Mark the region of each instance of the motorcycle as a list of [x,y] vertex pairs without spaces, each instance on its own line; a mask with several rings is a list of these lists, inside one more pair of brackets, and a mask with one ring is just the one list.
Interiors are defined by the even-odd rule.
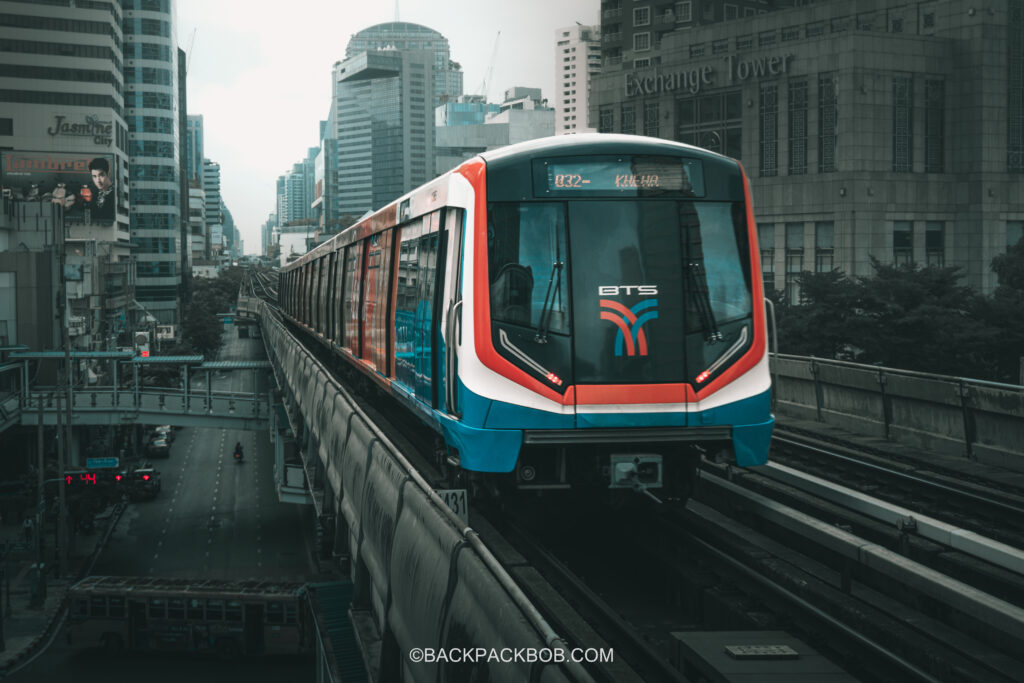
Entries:
[[243,453],[241,449],[235,450],[235,451],[233,456],[236,463],[241,463],[243,460]]

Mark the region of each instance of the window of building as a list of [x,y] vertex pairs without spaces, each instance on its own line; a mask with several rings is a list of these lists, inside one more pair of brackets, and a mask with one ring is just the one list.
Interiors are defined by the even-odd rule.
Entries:
[[823,35],[825,31],[825,21],[819,21],[813,23],[807,24],[805,31],[805,36],[808,38],[818,37]]
[[833,72],[819,74],[818,85],[819,152],[818,167],[818,173],[833,172],[837,170],[836,158],[837,138],[837,101],[835,76]]
[[935,26],[935,12],[927,12],[922,14],[922,25],[924,29],[933,29]]
[[742,100],[740,91],[732,91],[676,100],[677,122],[676,141],[701,147],[738,159],[742,157]]
[[725,20],[733,20],[739,18],[738,6],[730,4],[724,4],[724,16]]
[[774,290],[774,274],[775,270],[774,257],[775,223],[758,223],[758,240],[760,252],[761,268],[766,291]]
[[598,131],[600,132],[607,133],[614,132],[614,113],[611,106],[601,106],[599,112]]
[[760,127],[760,172],[762,176],[776,176],[778,171],[777,149],[778,145],[778,86],[774,83],[760,85],[759,109]]
[[831,272],[834,267],[834,223],[831,221],[819,221],[815,223],[815,271],[820,273]]
[[635,111],[634,106],[631,102],[630,104],[621,104],[621,133],[626,134],[635,134],[636,130]]
[[4,118],[0,117],[0,135],[10,136],[14,134],[13,131],[13,119],[9,118]]
[[758,43],[761,47],[774,45],[776,42],[776,35],[775,31],[765,31],[758,34]]
[[689,54],[691,58],[699,57],[703,56],[705,51],[705,47],[703,43],[699,44],[691,45],[689,49]]
[[658,102],[649,102],[644,104],[644,135],[652,137],[660,137],[660,125],[659,116],[660,108]]
[[788,94],[788,130],[789,152],[789,175],[795,175],[807,174],[807,113],[808,83],[806,79],[794,79],[789,81]]
[[723,54],[729,51],[729,43],[728,39],[720,39],[712,42],[712,54]]
[[686,0],[688,1],[678,2],[675,3],[675,12],[676,22],[692,22],[692,0]]
[[1008,141],[1007,160],[1007,172],[1018,173],[1024,172],[1024,7],[1019,3],[1009,3],[1008,8],[1007,51],[1007,87],[1008,91],[1007,122],[1007,137]]
[[901,75],[893,77],[893,170],[897,172],[912,172],[913,166],[913,76]]
[[800,26],[792,26],[790,27],[784,27],[781,32],[781,38],[783,42],[799,40],[800,36]]
[[784,296],[789,303],[795,305],[800,303],[800,295],[798,277],[803,271],[804,227],[802,222],[786,222],[785,227],[786,255],[786,264]]
[[909,264],[913,262],[913,225],[912,221],[894,221],[893,228],[893,264],[897,266]]
[[651,12],[650,7],[639,7],[633,9],[633,27],[649,26],[651,22]]
[[646,68],[650,66],[651,62],[650,57],[646,58],[642,58],[634,60],[634,69]]
[[740,36],[736,38],[736,50],[747,50],[752,48],[753,44],[753,36],[749,34],[748,35]]
[[644,51],[649,50],[651,45],[650,40],[650,32],[643,32],[641,33],[637,33],[633,35],[633,47],[634,51]]
[[945,223],[941,221],[927,221],[925,224],[925,240],[926,262],[928,266],[940,267],[945,267]]
[[926,79],[925,84],[925,172],[940,173],[944,172],[944,117],[945,95],[944,81],[940,79]]
[[1024,221],[1007,221],[1006,228],[1006,243],[1008,248],[1017,245],[1024,236]]

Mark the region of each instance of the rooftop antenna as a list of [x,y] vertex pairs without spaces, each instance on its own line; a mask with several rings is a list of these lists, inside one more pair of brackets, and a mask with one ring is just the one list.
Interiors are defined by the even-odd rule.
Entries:
[[399,0],[395,0],[395,22],[399,22]]

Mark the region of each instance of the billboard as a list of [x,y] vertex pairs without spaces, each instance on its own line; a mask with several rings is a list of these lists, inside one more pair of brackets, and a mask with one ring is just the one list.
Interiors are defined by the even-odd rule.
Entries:
[[51,152],[2,151],[0,155],[0,183],[6,196],[25,201],[45,201],[64,205],[65,216],[71,220],[93,223],[114,223],[117,214],[118,196],[116,188],[117,164],[114,155]]

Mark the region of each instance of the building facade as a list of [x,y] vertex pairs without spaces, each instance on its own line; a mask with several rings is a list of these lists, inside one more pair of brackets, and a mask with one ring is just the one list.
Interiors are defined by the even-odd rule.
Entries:
[[751,179],[765,281],[794,302],[800,301],[795,278],[802,272],[839,269],[850,275],[871,276],[873,259],[886,263],[961,267],[967,285],[986,293],[997,285],[990,261],[1020,237],[1024,223],[1024,0],[994,0],[982,8],[966,0],[937,0],[921,3],[875,0],[835,0],[663,33],[640,63],[624,58],[611,65],[606,54],[603,73],[595,79],[591,114],[599,130],[662,137],[708,148],[741,160]]
[[591,80],[600,72],[601,64],[600,26],[577,25],[556,30],[555,69],[555,91],[553,99],[555,114],[555,134],[594,131],[589,122],[589,92]]
[[214,260],[218,259],[223,248],[222,236],[223,232],[223,216],[221,212],[220,166],[215,162],[204,158],[203,178],[207,247],[207,258]]
[[130,217],[133,248],[137,268],[136,300],[164,325],[179,323],[183,281],[181,269],[182,231],[182,206],[180,173],[181,163],[179,68],[176,35],[176,9],[173,0],[122,0],[124,44],[125,117],[129,130],[130,181],[132,196]]
[[[134,279],[128,218],[128,129],[126,124],[123,68],[122,3],[113,0],[75,1],[42,3],[0,1],[0,180],[3,208],[0,218],[0,345],[25,344],[34,350],[60,348],[62,326],[68,328],[74,350],[104,350],[116,347],[118,334],[125,330],[133,296]],[[54,306],[62,278],[67,285],[66,312],[62,319]]]
[[448,101],[453,101],[463,93],[463,73],[460,65],[451,59],[449,42],[445,37],[433,29],[417,24],[405,22],[391,22],[372,26],[360,31],[351,37],[346,49],[346,60],[361,52],[383,50],[406,51],[426,50],[432,54],[433,80],[431,108]]
[[435,54],[427,50],[372,50],[359,53],[334,66],[334,104],[337,108],[335,138],[338,142],[336,185],[338,214],[357,218],[367,211],[376,209],[434,177],[434,136],[432,100]]
[[[440,105],[435,112],[435,121],[449,121],[448,125],[435,125],[435,174],[439,175],[481,152],[524,141],[553,135],[555,131],[555,110],[547,106],[547,101],[541,98],[541,90],[537,88],[514,87],[506,90],[503,102],[499,105],[479,105],[479,110],[466,109],[463,103],[451,103]],[[483,119],[478,123],[471,123],[474,113]]]

